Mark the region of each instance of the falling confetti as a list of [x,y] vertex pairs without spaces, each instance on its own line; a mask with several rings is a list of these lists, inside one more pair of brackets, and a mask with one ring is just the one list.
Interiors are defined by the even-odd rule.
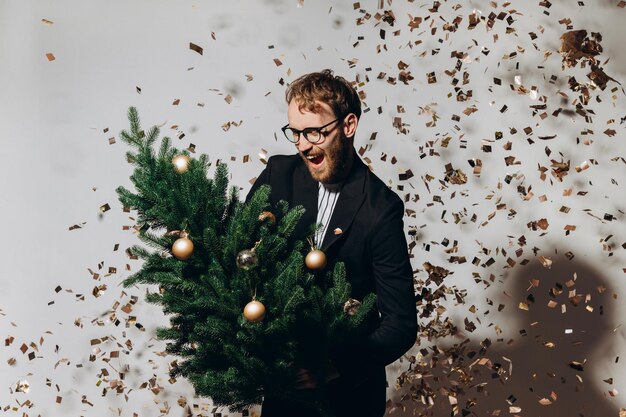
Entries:
[[189,44],[189,49],[196,52],[200,55],[203,55],[203,48],[198,45],[195,44],[191,42]]

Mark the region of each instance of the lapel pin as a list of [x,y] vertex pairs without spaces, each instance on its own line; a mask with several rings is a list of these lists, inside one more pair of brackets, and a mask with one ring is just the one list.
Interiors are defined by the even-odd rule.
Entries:
[[334,231],[334,235],[341,235],[343,232],[344,231],[340,228],[335,228]]

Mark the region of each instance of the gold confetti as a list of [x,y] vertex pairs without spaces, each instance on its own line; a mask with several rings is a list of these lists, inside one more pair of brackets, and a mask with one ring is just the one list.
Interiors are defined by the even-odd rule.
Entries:
[[189,44],[189,48],[194,51],[201,55],[203,55],[203,48],[198,45],[195,44],[191,42]]
[[48,60],[49,61],[54,61],[56,59],[53,53],[46,53],[46,57]]
[[465,173],[459,169],[453,169],[451,164],[447,164],[445,168],[446,168],[445,180],[450,183],[456,185],[462,185],[467,183],[467,177]]
[[223,131],[227,131],[230,130],[231,127],[236,127],[240,126],[243,122],[241,119],[239,122],[231,121],[229,121],[225,123],[221,126]]
[[69,229],[70,231],[78,229],[80,229],[87,223],[85,222],[84,222],[80,224],[76,224],[69,227]]
[[575,167],[576,171],[579,172],[583,171],[589,168],[589,163],[586,161],[585,161],[580,165]]
[[15,390],[17,392],[28,393],[30,389],[30,385],[29,385],[28,381],[24,380],[22,381],[18,381],[16,385]]
[[552,265],[552,261],[550,258],[542,256],[539,256],[538,259],[545,268],[550,269]]

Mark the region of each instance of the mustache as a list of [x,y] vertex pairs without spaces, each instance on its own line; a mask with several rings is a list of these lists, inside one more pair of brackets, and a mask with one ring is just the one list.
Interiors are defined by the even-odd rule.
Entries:
[[301,152],[299,153],[305,157],[312,156],[318,156],[325,155],[325,152],[323,151],[319,152],[317,151],[307,150],[309,151]]

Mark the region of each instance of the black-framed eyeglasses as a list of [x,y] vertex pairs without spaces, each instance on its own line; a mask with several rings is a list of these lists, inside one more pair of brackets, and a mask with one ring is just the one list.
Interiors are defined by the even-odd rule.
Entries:
[[300,139],[301,133],[307,141],[314,144],[320,142],[325,136],[326,132],[321,131],[336,122],[342,120],[342,118],[338,118],[320,127],[310,127],[300,130],[292,128],[287,124],[281,128],[282,131],[287,140],[293,143],[297,143]]

